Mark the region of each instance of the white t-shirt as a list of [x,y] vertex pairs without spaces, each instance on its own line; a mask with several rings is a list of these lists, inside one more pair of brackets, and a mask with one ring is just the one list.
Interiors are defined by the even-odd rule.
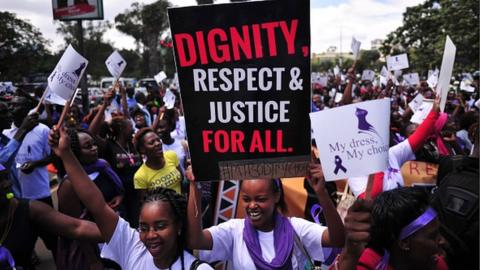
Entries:
[[[161,269],[154,265],[153,257],[146,248],[143,242],[140,240],[138,232],[130,227],[128,222],[121,218],[120,217],[109,243],[104,245],[101,252],[101,257],[112,260],[118,263],[123,270],[144,270]],[[184,265],[183,269],[190,269],[191,264],[197,259],[184,250]],[[180,257],[177,260],[170,269],[174,270],[178,269],[182,269]],[[204,263],[199,265],[197,269],[200,270],[208,270],[213,269],[209,265]]]
[[[50,129],[45,125],[40,123],[25,136],[15,158],[18,178],[21,189],[21,198],[30,199],[39,199],[49,197],[50,195],[49,175],[46,166],[36,168],[29,174],[24,174],[20,169],[21,165],[28,161],[35,161],[43,159],[50,155],[50,148],[48,144],[48,136]],[[12,128],[3,131],[4,135],[12,139],[18,130],[18,128],[12,124]]]
[[[255,269],[254,263],[250,256],[246,245],[243,239],[244,219],[231,219],[217,226],[214,226],[208,229],[212,235],[213,245],[212,250],[200,250],[200,259],[208,262],[221,261],[229,261],[232,265],[233,269]],[[327,227],[299,218],[289,218],[289,219],[296,233],[299,237],[305,248],[313,260],[320,261],[324,260],[322,244],[322,236]],[[271,262],[275,256],[273,231],[269,232],[264,232],[258,231],[259,240],[262,252],[262,256],[266,262]],[[304,269],[304,265],[307,260],[295,243],[292,259],[292,265],[293,269]]]
[[[403,177],[401,173],[401,167],[406,161],[413,160],[416,158],[414,153],[407,139],[400,143],[396,145],[389,148],[388,159],[388,169],[384,171],[383,186],[383,191],[391,190],[396,188],[399,186],[404,186],[404,182]],[[348,183],[354,195],[357,196],[364,192],[368,181],[368,176],[362,176],[360,177],[352,177],[348,179]]]

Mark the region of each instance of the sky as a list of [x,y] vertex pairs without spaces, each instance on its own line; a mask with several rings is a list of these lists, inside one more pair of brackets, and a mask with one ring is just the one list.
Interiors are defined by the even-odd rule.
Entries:
[[[329,46],[335,46],[343,52],[349,52],[352,36],[362,42],[361,49],[370,49],[372,39],[385,39],[387,34],[394,30],[402,24],[402,14],[406,11],[406,7],[414,6],[423,2],[425,0],[311,0],[311,26],[312,52],[317,53],[325,52]],[[52,41],[50,49],[55,52],[63,47],[63,37],[56,33],[56,25],[52,15],[52,3],[48,0],[21,0],[17,1],[5,0],[0,0],[0,10],[16,13],[19,18],[27,20],[39,29],[46,38]],[[125,11],[135,1],[125,0],[103,0],[104,10],[104,19],[113,22],[116,15]],[[113,28],[106,33],[105,40],[111,41],[116,48],[135,49],[134,39],[123,34]],[[175,6],[183,6],[196,5],[196,0],[169,0]],[[138,2],[148,4],[156,0],[139,0]],[[226,0],[216,0],[215,3],[229,2]]]

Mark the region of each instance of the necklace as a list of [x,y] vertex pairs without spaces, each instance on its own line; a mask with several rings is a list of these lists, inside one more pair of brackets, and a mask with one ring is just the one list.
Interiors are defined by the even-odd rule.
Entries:
[[127,144],[127,150],[126,150],[122,147],[119,142],[115,140],[115,142],[120,149],[126,154],[129,160],[130,165],[132,166],[136,163],[135,162],[133,158],[133,154],[130,151],[128,142]]
[[8,235],[13,224],[13,220],[14,220],[13,216],[14,210],[14,206],[12,206],[13,202],[14,201],[9,201],[9,206],[8,204],[9,209],[8,212],[7,223],[5,224],[5,228],[0,239],[0,246],[4,244],[3,243],[6,239]]

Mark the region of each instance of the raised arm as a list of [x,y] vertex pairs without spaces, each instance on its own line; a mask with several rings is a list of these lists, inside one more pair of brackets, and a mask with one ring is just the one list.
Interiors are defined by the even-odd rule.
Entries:
[[57,211],[45,203],[37,201],[30,201],[30,218],[38,225],[42,228],[50,232],[67,238],[87,240],[95,242],[103,242],[105,241],[101,233],[96,224],[92,222],[71,217]]
[[352,95],[353,83],[355,79],[355,65],[354,65],[348,70],[347,74],[348,78],[348,82],[343,95],[340,103],[343,105],[347,105],[352,103]]
[[198,189],[194,180],[193,174],[191,170],[191,165],[186,171],[186,175],[190,182],[190,191],[188,201],[187,220],[188,224],[187,239],[187,247],[191,249],[211,250],[213,247],[213,241],[211,233],[207,229],[202,230],[202,226],[201,203],[201,193]]
[[126,120],[130,118],[128,107],[127,98],[126,90],[122,83],[117,84],[119,85],[121,97],[121,103],[123,114]]
[[114,92],[113,90],[109,90],[108,92],[104,94],[103,98],[103,102],[94,118],[90,124],[89,127],[89,131],[95,136],[99,134],[102,125],[104,121],[105,113],[106,108],[109,106],[111,101],[114,96]]
[[61,158],[72,185],[78,197],[93,216],[97,225],[100,230],[105,241],[109,242],[115,230],[119,217],[107,204],[104,199],[102,194],[95,184],[91,181],[81,165],[73,153],[70,147],[69,137],[64,129],[59,130],[53,129],[49,136],[49,142],[51,147],[55,154]]
[[322,168],[320,164],[310,164],[310,177],[308,178],[308,182],[315,192],[317,196],[318,201],[323,209],[323,213],[326,221],[328,230],[322,236],[322,245],[326,246],[343,247],[345,240],[345,231],[343,223],[325,187],[325,180]]

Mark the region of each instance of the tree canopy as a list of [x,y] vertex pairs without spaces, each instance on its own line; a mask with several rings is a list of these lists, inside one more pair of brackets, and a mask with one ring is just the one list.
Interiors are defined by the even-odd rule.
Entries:
[[479,1],[463,0],[428,0],[423,3],[413,7],[409,7],[403,15],[403,25],[398,28],[389,34],[383,44],[381,51],[386,55],[407,52],[409,55],[410,66],[419,72],[424,73],[429,69],[440,68],[446,36],[449,35],[457,48],[454,69],[456,72],[479,70]]

